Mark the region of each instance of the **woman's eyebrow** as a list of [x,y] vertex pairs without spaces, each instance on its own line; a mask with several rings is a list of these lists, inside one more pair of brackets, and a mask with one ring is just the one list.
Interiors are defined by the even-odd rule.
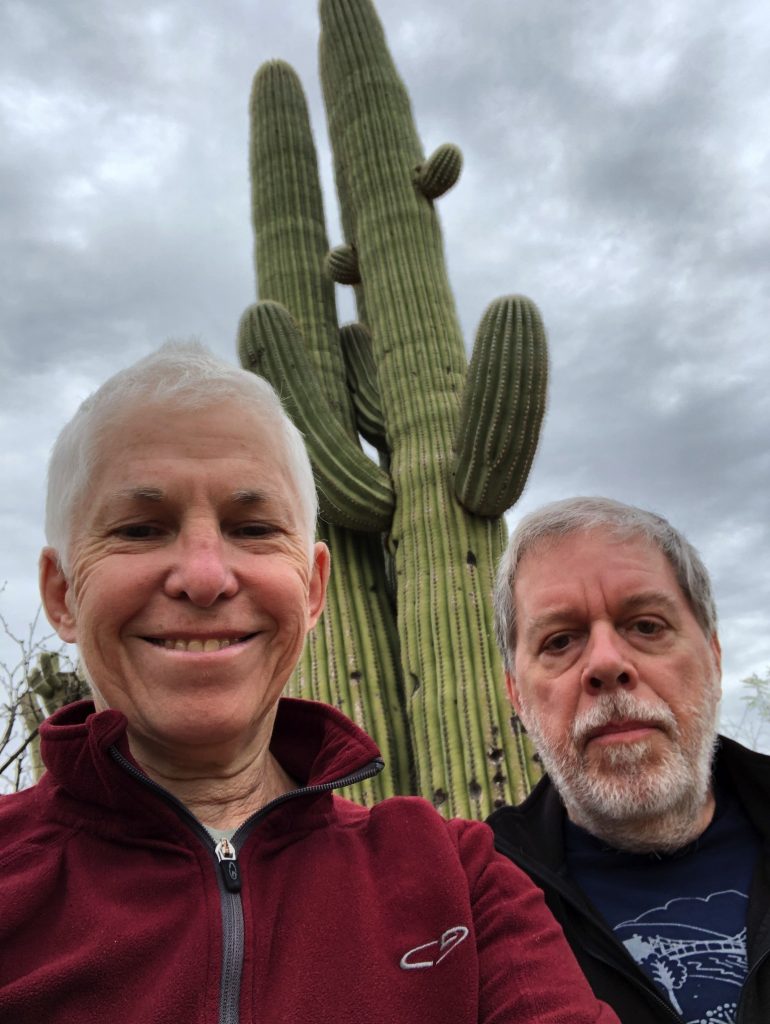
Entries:
[[164,501],[166,498],[166,493],[162,488],[147,486],[138,486],[121,489],[113,493],[110,500],[117,501],[147,501],[157,503]]
[[263,504],[270,500],[270,496],[262,491],[251,489],[240,489],[232,493],[231,499],[235,504],[249,506]]

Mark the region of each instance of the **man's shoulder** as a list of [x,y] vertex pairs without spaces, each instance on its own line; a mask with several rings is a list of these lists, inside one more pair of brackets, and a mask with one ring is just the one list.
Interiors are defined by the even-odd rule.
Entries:
[[735,739],[720,734],[717,738],[716,756],[717,762],[722,761],[730,762],[735,761],[748,766],[752,766],[758,771],[766,772],[770,777],[770,755],[745,746]]
[[544,776],[522,803],[501,807],[486,819],[494,834],[496,848],[531,874],[535,864],[558,870],[564,858],[563,833],[565,814],[564,807],[557,791],[548,776]]
[[537,830],[539,826],[550,827],[563,820],[564,810],[559,794],[547,775],[542,777],[524,800],[517,804],[506,805],[497,809],[485,820],[496,834],[514,834],[520,831],[525,834],[529,834],[533,828]]
[[735,740],[720,735],[718,742],[715,762],[717,773],[722,785],[730,786],[757,830],[764,836],[770,835],[770,756],[744,746]]

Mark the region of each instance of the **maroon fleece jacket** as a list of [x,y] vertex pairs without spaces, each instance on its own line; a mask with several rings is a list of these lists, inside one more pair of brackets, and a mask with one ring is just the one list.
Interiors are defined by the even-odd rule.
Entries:
[[[18,1024],[133,1024],[324,1024],[464,1024],[617,1022],[613,1013],[594,999],[540,893],[514,865],[494,853],[490,829],[479,823],[443,820],[426,801],[396,797],[365,809],[321,788],[274,802],[239,829],[234,839],[238,860],[220,864],[204,829],[174,798],[143,776],[128,752],[125,716],[113,710],[97,713],[84,701],[60,711],[40,729],[47,772],[34,788],[0,799],[0,1021]],[[279,710],[271,749],[291,776],[309,786],[329,786],[362,769],[376,770],[379,753],[369,738],[335,710],[312,702],[284,700]]]

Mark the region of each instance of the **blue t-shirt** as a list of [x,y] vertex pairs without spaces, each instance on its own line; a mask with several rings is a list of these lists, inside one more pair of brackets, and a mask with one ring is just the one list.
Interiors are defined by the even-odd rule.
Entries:
[[734,1024],[742,986],[747,972],[746,919],[750,883],[761,848],[760,839],[730,789],[718,787],[715,814],[711,824],[697,840],[673,854],[635,854],[615,850],[568,821],[565,836],[568,871],[629,952],[687,1024]]

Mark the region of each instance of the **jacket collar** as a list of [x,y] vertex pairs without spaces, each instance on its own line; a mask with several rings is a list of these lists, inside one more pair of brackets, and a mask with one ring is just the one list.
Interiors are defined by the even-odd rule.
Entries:
[[766,844],[770,839],[770,821],[768,817],[767,808],[770,801],[770,756],[757,752],[745,747],[734,740],[720,736],[715,763],[716,771],[720,772],[734,791],[756,830]]
[[[41,754],[46,767],[46,788],[54,784],[79,801],[120,810],[152,798],[151,793],[129,777],[109,752],[113,745],[123,757],[138,768],[130,752],[126,731],[128,722],[122,713],[112,709],[96,712],[91,701],[81,701],[62,708],[40,726]],[[318,702],[283,697],[279,702],[270,749],[285,770],[302,785],[329,785],[380,758],[379,749],[365,733],[335,709]]]
[[519,805],[502,807],[486,820],[497,836],[505,840],[507,855],[545,867],[558,874],[563,867],[565,855],[564,846],[564,824],[566,813],[562,801],[548,776],[544,776],[525,800]]

